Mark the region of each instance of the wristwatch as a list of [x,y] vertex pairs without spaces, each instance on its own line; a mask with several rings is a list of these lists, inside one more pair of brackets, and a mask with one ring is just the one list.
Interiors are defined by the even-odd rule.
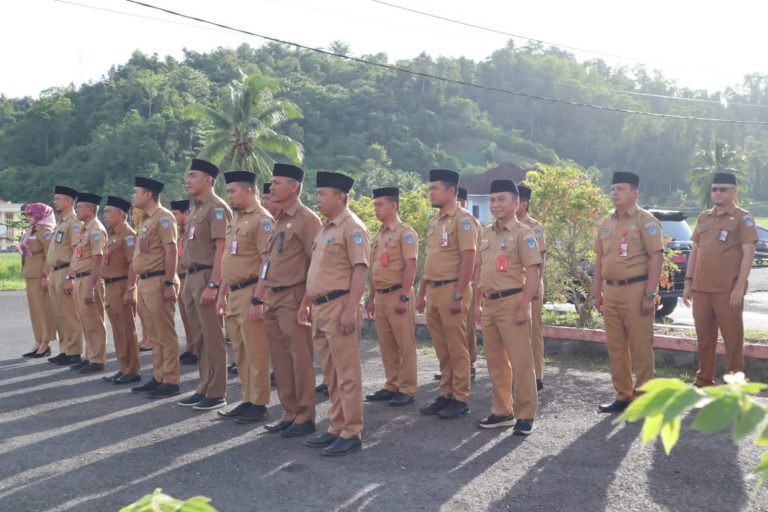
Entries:
[[207,285],[207,288],[212,289],[218,289],[220,285],[212,281],[209,281]]
[[174,285],[174,281],[172,280],[164,280],[164,286],[172,286]]
[[644,298],[648,300],[652,300],[655,299],[656,295],[655,292],[645,292],[644,297]]
[[74,277],[72,275],[68,274],[66,274],[64,278],[66,282],[67,281],[70,281],[74,279]]
[[252,297],[251,300],[251,304],[255,306],[259,305],[263,305],[264,303],[262,300],[256,297]]
[[400,301],[404,302],[408,302],[409,300],[409,296],[407,295],[400,295],[399,298]]
[[127,286],[127,291],[132,292],[136,290],[136,286],[134,285],[132,286]]
[[463,297],[463,295],[462,294],[458,292],[454,292],[452,298],[456,301],[461,301]]

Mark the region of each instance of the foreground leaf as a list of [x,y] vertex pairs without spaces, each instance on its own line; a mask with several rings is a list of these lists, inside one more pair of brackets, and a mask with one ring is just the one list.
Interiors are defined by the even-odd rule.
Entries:
[[699,413],[691,426],[691,429],[710,433],[720,431],[730,424],[737,416],[740,412],[740,408],[737,397],[731,396],[724,396],[713,401],[704,407]]
[[668,457],[680,436],[681,426],[681,421],[680,417],[675,417],[672,421],[664,424],[661,429],[661,438],[665,453]]

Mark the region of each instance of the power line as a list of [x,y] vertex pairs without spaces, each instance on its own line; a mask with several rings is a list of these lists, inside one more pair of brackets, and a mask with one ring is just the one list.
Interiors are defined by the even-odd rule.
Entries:
[[706,122],[712,122],[741,125],[766,126],[768,122],[762,121],[746,121],[716,118],[677,115],[627,109],[602,105],[597,105],[531,94],[488,86],[462,80],[453,79],[400,67],[386,63],[371,61],[361,58],[337,53],[319,48],[313,48],[302,44],[257,33],[164,8],[136,0],[125,0],[126,2],[211,26],[260,38],[269,41],[329,56],[388,70],[439,81],[534,100],[568,105],[602,111],[607,111],[635,115],[642,115],[650,117]]

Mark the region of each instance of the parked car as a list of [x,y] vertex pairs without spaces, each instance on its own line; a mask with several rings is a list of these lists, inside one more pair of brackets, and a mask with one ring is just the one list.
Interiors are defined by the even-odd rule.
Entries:
[[680,269],[672,277],[672,287],[667,289],[661,288],[659,293],[661,300],[657,308],[656,315],[657,319],[670,315],[677,306],[678,299],[682,297],[688,258],[692,247],[692,231],[686,220],[688,215],[683,211],[662,210],[650,208],[647,210],[659,220],[665,237],[671,238],[665,249],[669,251],[677,251],[671,259]]
[[768,229],[758,224],[757,228],[759,239],[756,245],[755,257],[754,258],[756,264],[761,265],[768,264]]

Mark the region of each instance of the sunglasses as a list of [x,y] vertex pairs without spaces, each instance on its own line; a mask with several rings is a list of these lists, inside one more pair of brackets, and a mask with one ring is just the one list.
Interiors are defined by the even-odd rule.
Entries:
[[733,190],[733,188],[729,187],[711,187],[711,192],[714,193],[718,192],[723,193],[725,193],[731,190]]

